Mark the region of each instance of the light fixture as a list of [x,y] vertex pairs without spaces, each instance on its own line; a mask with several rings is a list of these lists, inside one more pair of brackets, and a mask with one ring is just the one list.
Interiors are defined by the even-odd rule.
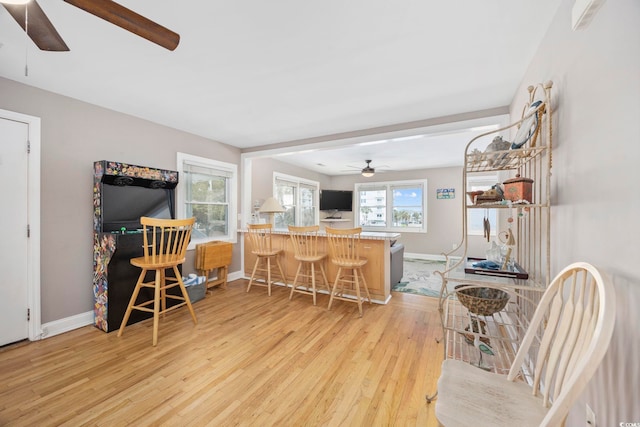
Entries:
[[270,223],[273,224],[273,213],[281,213],[286,211],[279,202],[273,197],[269,197],[262,205],[259,210],[260,213],[268,213],[270,217]]
[[373,160],[365,160],[365,161],[367,164],[367,166],[362,169],[361,173],[363,177],[370,177],[374,176],[375,172],[375,169],[370,166],[370,162]]
[[22,5],[26,4],[30,2],[30,0],[0,0],[0,3],[7,4]]

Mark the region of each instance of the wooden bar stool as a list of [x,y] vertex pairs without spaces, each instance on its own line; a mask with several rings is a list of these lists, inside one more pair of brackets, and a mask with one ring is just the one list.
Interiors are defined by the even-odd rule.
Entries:
[[[157,345],[159,315],[186,305],[188,307],[194,323],[198,323],[187,292],[184,285],[178,266],[184,263],[186,251],[191,237],[191,233],[195,218],[172,220],[142,217],[140,221],[143,227],[143,242],[144,256],[130,259],[130,263],[142,269],[126,311],[117,336],[121,336],[133,309],[153,313],[153,346]],[[154,298],[140,303],[136,303],[139,292],[143,287],[154,288]],[[146,273],[151,270],[155,270],[155,280],[151,282],[145,282]],[[181,296],[169,294],[165,291],[176,286],[180,288]],[[168,308],[166,303],[166,298],[182,301]],[[165,273],[166,269],[171,269],[176,277],[167,277]]]
[[[272,260],[274,260],[278,268],[281,277],[286,287],[287,281],[278,257],[282,253],[283,249],[274,249],[272,243],[272,224],[248,224],[248,237],[251,247],[251,252],[257,257],[254,266],[250,280],[246,291],[249,292],[252,284],[260,286],[266,286],[268,290],[268,295],[271,296],[272,273],[271,269],[272,265]],[[256,271],[259,271],[265,274],[264,283],[255,281]],[[266,263],[266,267],[260,265]]]
[[[324,283],[330,295],[331,291],[329,286],[325,271],[322,264],[327,255],[323,253],[318,253],[317,241],[319,226],[311,226],[301,227],[289,226],[290,237],[294,250],[294,258],[299,261],[298,267],[296,273],[292,286],[289,299],[291,300],[294,292],[297,292],[313,296],[313,304],[316,305],[316,296],[317,292],[316,285],[316,275],[319,268]],[[307,287],[297,287],[298,278],[307,279]],[[311,285],[311,290],[309,290],[309,280]]]
[[[362,300],[368,300],[371,304],[371,299],[364,275],[361,268],[367,263],[367,259],[360,257],[359,253],[360,249],[360,234],[362,230],[360,227],[348,229],[337,229],[326,227],[326,232],[329,244],[331,262],[339,268],[336,277],[331,293],[328,308],[330,310],[334,299],[357,303],[361,318],[363,313],[362,308]],[[346,283],[349,285],[348,289],[355,289],[355,297],[344,293]],[[360,282],[363,286],[366,293],[366,298],[361,295]],[[337,289],[340,282],[341,284],[340,290]]]

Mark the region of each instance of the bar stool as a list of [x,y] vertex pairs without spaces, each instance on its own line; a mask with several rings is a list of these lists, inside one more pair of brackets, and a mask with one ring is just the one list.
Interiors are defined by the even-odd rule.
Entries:
[[[364,275],[361,268],[367,263],[367,259],[360,257],[359,253],[360,249],[360,235],[362,230],[360,227],[348,229],[337,229],[326,227],[326,232],[329,243],[330,255],[331,262],[339,268],[336,277],[331,293],[328,308],[330,310],[334,299],[357,303],[359,309],[360,317],[362,317],[362,300],[368,300],[371,304],[371,299]],[[349,284],[349,289],[355,289],[355,300],[352,295],[344,294],[345,284]],[[360,282],[363,286],[366,293],[366,298],[361,295]],[[338,292],[338,283],[342,284]]]
[[[248,231],[247,235],[250,243],[252,253],[257,256],[247,290],[249,293],[252,284],[268,287],[268,295],[271,296],[272,273],[271,269],[272,259],[275,261],[284,284],[286,285],[287,281],[285,276],[278,256],[282,253],[282,249],[274,249],[272,245],[272,224],[248,224]],[[266,274],[265,283],[254,281],[257,270]],[[260,266],[266,263],[266,268]]]
[[[130,259],[130,263],[142,269],[129,303],[117,335],[121,337],[133,309],[153,313],[153,346],[157,345],[159,315],[187,305],[195,325],[197,320],[187,292],[184,285],[178,266],[184,263],[186,251],[191,237],[191,231],[196,218],[170,220],[145,217],[141,217],[140,221],[143,228],[143,244],[144,256]],[[136,303],[139,292],[143,287],[154,288],[154,298],[140,303]],[[181,289],[181,295],[171,295],[165,291],[177,286]],[[154,281],[144,282],[147,271],[155,271]],[[166,303],[166,298],[182,301],[168,308]],[[176,277],[166,277],[166,269],[171,269]]]
[[[299,227],[291,226],[288,227],[292,244],[294,249],[294,258],[299,261],[289,298],[291,300],[295,291],[296,292],[313,296],[313,304],[316,305],[316,296],[317,292],[316,285],[316,277],[318,267],[322,276],[323,282],[330,295],[331,291],[322,262],[328,256],[323,253],[318,253],[317,241],[319,226],[314,226]],[[311,284],[311,289],[310,291],[307,280],[307,288],[297,287],[298,278],[310,280]]]

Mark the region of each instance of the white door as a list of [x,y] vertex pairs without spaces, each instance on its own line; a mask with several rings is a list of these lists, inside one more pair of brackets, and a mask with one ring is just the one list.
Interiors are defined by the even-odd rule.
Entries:
[[0,247],[0,309],[0,346],[28,338],[29,324],[27,316],[28,302],[28,239],[27,235],[28,219],[28,161],[27,144],[29,127],[27,123],[0,118],[0,223],[3,229]]

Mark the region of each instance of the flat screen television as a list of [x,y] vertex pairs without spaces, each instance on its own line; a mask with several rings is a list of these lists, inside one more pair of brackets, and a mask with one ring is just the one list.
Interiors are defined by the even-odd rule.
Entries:
[[352,203],[353,193],[352,191],[338,190],[322,190],[320,193],[320,211],[352,211]]
[[175,219],[175,202],[174,197],[175,183],[136,178],[122,179],[127,177],[104,176],[103,180],[101,208],[102,212],[102,232],[122,231],[123,226],[126,231],[135,231],[141,228],[140,220],[141,216],[166,219]]

